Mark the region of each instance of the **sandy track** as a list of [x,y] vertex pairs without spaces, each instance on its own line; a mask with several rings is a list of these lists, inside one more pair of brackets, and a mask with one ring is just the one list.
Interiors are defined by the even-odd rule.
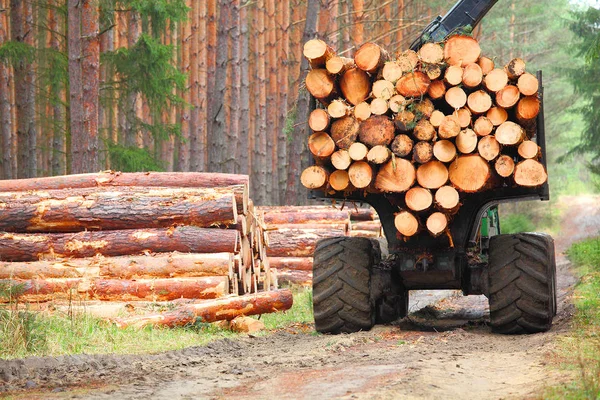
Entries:
[[469,398],[486,399],[519,398],[537,394],[561,378],[555,370],[547,368],[556,337],[567,332],[572,309],[568,300],[575,280],[569,270],[569,265],[562,253],[573,241],[597,234],[600,226],[600,198],[589,196],[565,199],[559,206],[565,208],[562,228],[557,238],[559,312],[552,330],[548,333],[525,336],[504,336],[491,334],[485,322],[488,314],[486,298],[479,296],[464,297],[437,292],[419,292],[411,294],[411,300],[421,306],[434,302],[436,307],[427,307],[394,326],[377,327],[369,332],[336,336],[314,335],[310,326],[299,326],[265,337],[220,341],[206,346],[147,356],[81,356],[50,358],[38,358],[0,363],[0,392],[36,387],[24,396],[42,398],[59,397],[95,399],[202,398],[280,399],[348,398],[355,399]]

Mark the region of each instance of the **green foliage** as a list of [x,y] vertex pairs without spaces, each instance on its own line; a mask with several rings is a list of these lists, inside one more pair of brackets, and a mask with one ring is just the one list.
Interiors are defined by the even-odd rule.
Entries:
[[509,234],[525,232],[532,232],[536,230],[536,226],[528,215],[522,214],[510,214],[506,216],[501,216],[500,226],[502,234]]
[[147,149],[135,147],[128,147],[123,145],[106,142],[106,146],[111,167],[114,169],[124,172],[164,171],[164,169],[160,163],[149,153]]
[[600,237],[574,244],[568,251],[568,256],[575,265],[580,281],[575,290],[573,297],[576,309],[573,324],[573,330],[562,339],[561,354],[566,360],[566,368],[577,371],[577,378],[573,381],[551,389],[545,398],[556,399],[600,399]]
[[146,34],[142,34],[136,44],[130,48],[120,48],[115,51],[104,54],[104,60],[114,66],[115,70],[121,78],[116,84],[117,89],[127,93],[140,93],[146,98],[152,110],[161,111],[167,107],[169,103],[182,103],[182,99],[172,93],[174,88],[181,90],[185,88],[185,74],[179,72],[177,68],[170,63],[173,52],[172,46],[164,45],[157,40]]
[[117,0],[117,3],[137,11],[143,18],[147,18],[151,23],[153,36],[157,38],[165,28],[167,20],[174,22],[183,21],[187,18],[189,9],[186,5],[185,0]]
[[18,41],[8,41],[0,46],[0,62],[1,62],[7,65],[11,65],[15,66],[21,62],[30,63],[34,61],[36,49],[35,48],[25,43]]
[[584,103],[576,106],[574,110],[584,122],[584,130],[580,143],[571,149],[578,154],[591,154],[588,166],[593,173],[600,174],[600,115],[598,111],[600,104],[600,82],[598,78],[600,71],[600,10],[589,6],[587,10],[573,12],[575,20],[570,23],[570,29],[579,40],[575,48],[575,56],[584,61],[584,65],[576,65],[566,70],[577,93],[584,99]]
[[264,322],[266,329],[280,329],[290,325],[298,323],[307,324],[312,324],[314,320],[312,305],[312,291],[300,288],[294,295],[294,300],[292,308],[284,312],[273,313],[263,315],[261,319]]

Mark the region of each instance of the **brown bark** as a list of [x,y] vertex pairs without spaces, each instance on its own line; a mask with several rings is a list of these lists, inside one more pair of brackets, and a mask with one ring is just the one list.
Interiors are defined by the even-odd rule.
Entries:
[[424,188],[417,186],[415,186],[408,191],[405,196],[406,206],[411,210],[418,212],[423,211],[432,206],[433,198],[430,191]]
[[[250,41],[248,25],[249,15],[247,7],[241,7],[240,10],[241,60],[241,74],[240,111],[240,124],[239,143],[237,147],[236,162],[239,164],[237,172],[243,174],[248,174],[250,170],[250,149],[252,148],[250,138],[250,131],[253,125],[250,120],[250,73],[251,69],[250,64],[249,45]],[[288,83],[288,69],[287,66],[282,73],[282,78]],[[288,6],[287,13],[288,28],[289,26],[289,5],[287,0],[282,3]],[[283,104],[287,104],[287,99],[282,98]],[[287,84],[284,90],[288,90]],[[207,80],[206,73],[204,75]]]
[[[37,170],[37,155],[36,151],[37,143],[36,108],[35,90],[36,86],[36,76],[34,68],[34,63],[24,57],[14,65],[14,94],[16,117],[17,167],[17,178],[27,178],[36,176]],[[11,0],[10,8],[11,12],[11,40],[23,43],[28,46],[34,46],[35,30],[33,18],[33,3],[29,1]]]
[[351,226],[351,230],[373,231],[380,232],[382,228],[381,223],[378,221],[359,221],[357,222],[352,222]]
[[339,85],[344,98],[353,105],[357,105],[365,100],[369,97],[371,90],[371,82],[367,73],[358,68],[349,68],[342,76],[339,81]]
[[356,48],[360,45],[365,42],[364,35],[364,26],[363,22],[364,14],[364,0],[352,0],[353,21],[352,26],[352,35],[351,33],[353,43]]
[[280,269],[286,268],[289,270],[293,270],[312,271],[313,261],[313,257],[269,257],[269,263],[271,268]]
[[365,43],[357,50],[354,56],[354,60],[357,67],[366,72],[373,73],[377,71],[382,67],[389,57],[386,51],[376,44],[374,43]]
[[[2,155],[1,163],[2,179],[13,179],[13,165],[14,161],[12,147],[13,137],[12,132],[13,128],[11,114],[12,116],[11,90],[10,67],[4,63],[0,63],[0,145],[3,150]],[[0,47],[8,41],[9,37],[8,17],[5,11],[0,14]]]
[[238,230],[200,228],[187,226],[180,227],[149,229],[67,233],[33,234],[22,234],[6,233],[0,234],[0,260],[7,261],[33,261],[43,258],[51,258],[55,256],[72,257],[90,257],[100,254],[106,256],[133,255],[140,254],[147,251],[152,252],[171,252],[175,251],[184,252],[206,253],[237,252],[239,245],[239,234]]
[[312,271],[310,271],[282,269],[283,270],[277,270],[277,280],[280,285],[297,285],[310,287],[312,284],[313,275]]
[[302,185],[308,189],[319,189],[323,187],[327,184],[329,175],[327,171],[322,167],[314,165],[307,168],[303,171],[300,178]]
[[348,149],[351,144],[355,142],[358,136],[360,127],[359,123],[352,117],[347,116],[333,122],[331,126],[331,135],[337,146],[342,149]]
[[299,229],[301,230],[306,229],[335,229],[347,231],[349,230],[348,222],[332,221],[326,221],[314,223],[311,221],[305,221],[302,223],[294,223],[286,224],[286,223],[274,225],[267,229],[267,233],[268,232],[279,230],[292,229],[296,230]]
[[98,129],[99,115],[99,89],[100,69],[99,28],[99,11],[97,3],[93,0],[83,0],[80,2],[81,38],[77,39],[81,41],[81,58],[80,65],[83,81],[80,89],[83,102],[82,115],[83,119],[81,123],[83,128],[82,132],[72,131],[71,140],[72,166],[71,173],[97,172],[100,168],[98,149],[99,143]]
[[464,66],[470,63],[474,63],[478,60],[481,53],[481,49],[476,39],[465,35],[456,35],[450,37],[446,42],[444,46],[444,60],[450,65]]
[[422,164],[426,163],[432,159],[433,155],[433,144],[427,141],[420,141],[415,144],[413,150],[413,161],[416,163]]
[[396,84],[396,89],[398,93],[405,97],[418,97],[422,96],[426,93],[431,82],[430,78],[425,74],[421,72],[409,72],[398,80]]
[[416,173],[417,182],[423,187],[429,189],[436,189],[444,185],[448,180],[448,168],[442,163],[440,161],[434,160],[419,166]]
[[255,315],[287,310],[292,307],[293,299],[291,291],[286,289],[272,291],[222,299],[213,301],[208,301],[183,307],[166,313],[115,319],[111,321],[121,328],[131,327],[142,328],[149,325],[173,327],[191,324],[198,320],[202,322],[212,322],[220,320],[231,320],[240,315]]
[[396,228],[400,234],[406,237],[410,237],[415,235],[419,229],[419,223],[417,219],[414,215],[407,211],[402,211],[395,216],[394,223]]
[[87,189],[59,193],[59,196],[41,192],[8,192],[1,195],[4,210],[0,216],[0,230],[14,232],[76,232],[86,230],[106,230],[168,227],[178,223],[202,227],[225,226],[234,224],[237,220],[237,210],[234,191],[230,189],[151,189],[137,188],[132,190],[124,190],[107,192]]
[[55,300],[68,300],[74,296],[89,299],[108,301],[130,301],[135,300],[162,301],[169,301],[182,298],[193,299],[215,299],[229,294],[229,282],[226,276],[218,277],[184,278],[128,280],[94,279],[90,280],[80,279],[41,279],[21,281],[17,279],[13,282],[23,284],[25,289],[20,297],[21,301],[29,302]]
[[379,145],[390,145],[394,138],[395,132],[394,124],[387,116],[373,116],[365,121],[361,122],[358,137],[361,142],[371,147]]
[[527,187],[535,187],[540,186],[547,181],[548,177],[544,167],[540,162],[532,159],[528,159],[516,164],[514,172],[514,179],[516,184]]
[[269,239],[270,245],[267,249],[267,255],[270,257],[307,257],[312,256],[317,242],[322,239],[333,237],[345,236],[345,230],[339,229],[328,229],[285,229],[269,232]]
[[358,189],[362,189],[367,187],[372,183],[373,179],[374,172],[372,168],[367,162],[363,161],[357,161],[350,166],[348,170],[348,174],[351,184]]
[[487,161],[478,155],[468,155],[459,157],[449,166],[449,178],[453,185],[455,187],[460,191],[468,193],[476,192],[482,190],[486,185],[490,177],[490,169]]
[[[185,101],[186,105],[182,107],[180,114],[181,137],[177,139],[177,155],[174,168],[178,171],[189,171],[191,154],[190,144],[191,134],[191,115],[190,104],[192,104],[192,96],[193,90],[190,90],[191,76],[188,72],[191,68],[190,62],[192,33],[192,24],[186,22],[181,24],[180,40],[181,56],[180,60],[182,71],[188,75],[188,80],[182,97]],[[207,5],[208,19],[208,28],[210,31],[211,23],[214,27],[214,10],[216,7],[216,0],[209,0]],[[209,50],[209,57],[212,53],[212,66],[214,72],[214,55],[211,51],[211,46],[214,53],[214,43],[212,43],[209,30],[208,46]],[[214,83],[214,76],[213,79],[209,80],[208,90],[212,92],[214,85],[211,86],[211,82]],[[209,58],[208,62],[209,73],[211,73],[211,61]],[[192,3],[187,1],[188,8]]]
[[248,186],[248,175],[242,175],[211,173],[198,173],[194,172],[180,173],[151,172],[127,173],[109,171],[106,172],[49,177],[13,180],[0,180],[0,192],[65,189],[124,186],[169,187],[188,187],[213,188],[225,186],[240,185]]
[[436,136],[436,131],[432,124],[426,119],[421,119],[416,125],[413,132],[413,136],[418,140],[423,141],[432,141]]
[[414,110],[416,113],[420,113],[425,118],[429,118],[435,110],[435,107],[432,102],[427,98],[425,97],[420,100],[414,102]]
[[515,58],[510,61],[505,67],[505,71],[506,71],[508,76],[510,80],[515,80],[525,73],[526,66],[525,61],[519,58]]
[[397,131],[401,133],[409,133],[414,129],[416,116],[413,112],[406,110],[400,111],[396,116],[395,114],[394,123]]
[[404,159],[398,158],[388,162],[382,166],[377,174],[375,182],[375,188],[383,192],[392,192],[399,193],[407,191],[414,184],[416,175],[415,168],[411,162]]

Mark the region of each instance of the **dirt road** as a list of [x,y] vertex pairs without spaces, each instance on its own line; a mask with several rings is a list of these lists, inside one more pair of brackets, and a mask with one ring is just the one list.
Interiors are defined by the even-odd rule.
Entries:
[[422,306],[435,302],[432,306],[416,312],[396,326],[377,327],[369,332],[336,336],[315,335],[311,326],[299,326],[265,337],[218,341],[207,346],[147,356],[78,356],[55,358],[37,358],[0,364],[0,385],[6,381],[5,389],[36,388],[26,394],[27,398],[135,399],[237,398],[242,399],[325,399],[329,398],[360,399],[392,399],[451,398],[502,399],[534,396],[562,378],[555,369],[548,368],[557,337],[567,331],[572,308],[568,299],[575,281],[569,271],[569,265],[562,253],[573,241],[598,234],[600,226],[600,197],[564,198],[559,207],[566,209],[557,239],[559,310],[553,329],[549,333],[524,336],[493,336],[486,325],[487,301],[483,296],[463,297],[446,293],[413,292],[412,303]]

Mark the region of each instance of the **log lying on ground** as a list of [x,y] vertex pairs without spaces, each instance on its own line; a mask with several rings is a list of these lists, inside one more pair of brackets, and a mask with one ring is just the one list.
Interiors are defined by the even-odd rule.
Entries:
[[6,180],[0,180],[0,192],[29,191],[60,189],[91,188],[102,186],[127,186],[150,187],[189,187],[210,188],[237,185],[249,186],[249,175],[241,175],[217,173],[177,172],[149,172],[127,173],[109,171],[98,173],[82,174],[37,178]]
[[272,257],[307,257],[313,254],[317,241],[327,238],[345,236],[346,231],[339,229],[331,229],[284,229],[268,232],[270,245],[267,249],[267,256]]
[[[225,276],[212,276],[214,277],[129,280],[119,279],[60,279],[8,280],[3,282],[15,285],[22,285],[20,300],[26,302],[57,300],[68,300],[74,297],[107,301],[129,301],[136,300],[159,301],[169,301],[181,298],[196,299],[215,299],[229,294],[229,279]],[[5,298],[1,301],[6,302],[10,300]]]
[[380,231],[365,230],[353,230],[349,232],[349,236],[352,237],[360,237],[373,238],[377,238],[382,237],[382,235]]
[[291,224],[278,224],[267,229],[267,233],[268,232],[285,229],[330,229],[343,230],[347,231],[349,229],[349,225],[347,222],[343,223],[330,222],[322,223],[312,223],[310,220],[305,223]]
[[184,224],[205,227],[234,225],[237,221],[237,209],[233,190],[228,188],[200,189],[185,189],[121,188],[117,190],[77,189],[60,192],[12,192],[0,194],[1,209],[0,218],[0,230],[14,232],[75,232],[85,230],[106,230],[166,227],[176,224]]
[[265,222],[269,228],[276,227],[283,224],[303,224],[307,223],[314,224],[349,224],[350,218],[348,210],[341,211],[331,207],[315,210],[308,208],[303,209],[278,212],[265,212],[264,219]]
[[184,277],[225,276],[233,277],[234,258],[233,253],[198,254],[173,253],[152,255],[108,257],[99,256],[88,258],[78,258],[50,261],[46,260],[27,262],[0,262],[0,279],[7,279],[11,278],[20,279],[77,278],[107,277],[124,279]]
[[376,231],[380,231],[382,227],[380,221],[360,221],[356,222],[351,223],[351,229],[354,230],[365,230]]
[[308,271],[304,270],[278,269],[277,272],[277,279],[279,284],[287,286],[297,285],[309,287],[312,285],[313,274],[312,270]]
[[297,270],[312,271],[313,261],[313,257],[269,257],[269,261],[270,267],[278,270],[286,268],[290,270]]
[[149,325],[171,327],[188,325],[198,320],[202,322],[214,322],[220,320],[231,320],[240,315],[256,315],[288,310],[293,305],[293,297],[291,291],[286,289],[277,290],[204,302],[185,306],[173,311],[159,314],[112,319],[113,323],[121,328],[131,327],[142,328]]
[[234,253],[238,251],[240,244],[240,233],[236,230],[201,228],[186,226],[179,227],[147,229],[139,229],[91,232],[34,234],[0,233],[0,261],[36,261],[40,259],[51,259],[56,256],[65,257],[90,257],[100,254],[106,256],[137,255],[147,252],[159,252]]

